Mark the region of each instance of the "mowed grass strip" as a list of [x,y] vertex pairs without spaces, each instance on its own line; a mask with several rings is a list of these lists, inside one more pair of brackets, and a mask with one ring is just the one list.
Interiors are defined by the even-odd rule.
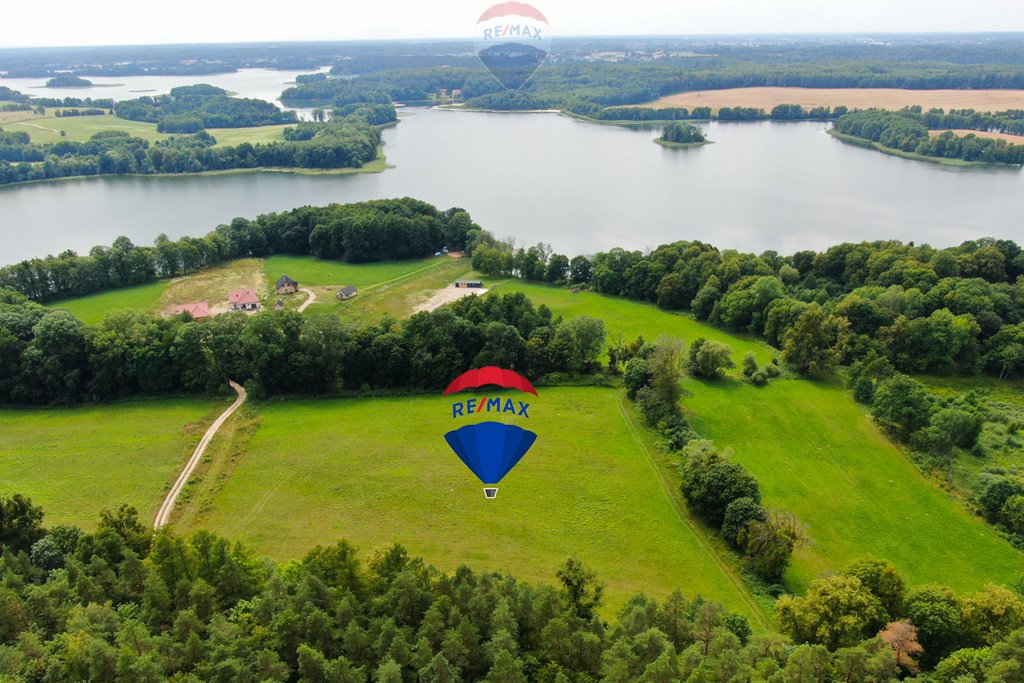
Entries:
[[762,389],[732,379],[706,383],[691,380],[686,383],[693,395],[683,400],[694,428],[722,448],[733,448],[737,461],[748,467],[760,483],[767,506],[794,513],[807,527],[810,543],[798,550],[786,578],[792,587],[803,590],[813,578],[841,569],[855,559],[870,555],[892,561],[912,584],[940,582],[960,591],[979,590],[986,582],[1008,583],[1024,571],[1024,557],[986,524],[921,475],[914,465],[879,432],[864,410],[839,386],[800,380],[779,380]]
[[540,435],[535,446],[500,484],[497,500],[485,500],[480,482],[449,449],[442,434],[469,421],[452,419],[451,401],[440,396],[267,403],[261,410],[260,426],[216,499],[213,511],[193,524],[237,539],[278,560],[297,558],[314,546],[345,538],[359,546],[364,557],[393,542],[399,543],[448,571],[464,563],[477,568],[512,571],[521,578],[553,582],[555,568],[568,556],[577,556],[593,568],[607,585],[608,610],[617,609],[627,597],[641,590],[661,598],[677,587],[692,596],[698,593],[749,614],[744,598],[666,499],[657,475],[618,411],[616,390],[590,387],[542,389],[539,398],[527,396],[530,417],[516,420]]
[[264,258],[264,265],[268,286],[271,291],[281,275],[286,275],[299,282],[300,287],[336,285],[353,285],[361,289],[397,278],[431,265],[437,264],[439,257],[401,261],[390,261],[356,264],[339,261],[319,259],[311,256],[275,255]]
[[0,495],[25,494],[45,509],[45,525],[74,524],[88,529],[95,528],[100,510],[127,503],[137,508],[144,523],[150,523],[165,493],[208,425],[226,403],[208,399],[169,399],[165,400],[137,401],[72,408],[36,409],[0,409]]
[[109,313],[121,311],[130,311],[144,313],[155,313],[159,311],[161,300],[168,286],[168,281],[160,281],[121,289],[100,292],[82,297],[54,302],[47,304],[47,308],[62,309],[66,310],[87,324],[97,324]]

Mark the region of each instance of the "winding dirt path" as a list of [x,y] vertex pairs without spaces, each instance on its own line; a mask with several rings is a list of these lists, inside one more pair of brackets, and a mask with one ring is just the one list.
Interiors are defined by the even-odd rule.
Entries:
[[300,305],[297,310],[300,314],[311,304],[315,302],[316,298],[316,294],[312,289],[304,288],[300,288],[299,291],[306,293],[308,296],[307,300]]
[[202,457],[206,449],[219,429],[224,423],[246,400],[247,392],[241,385],[229,380],[229,384],[237,395],[235,401],[213,422],[197,445],[193,453],[161,505],[154,522],[154,529],[159,530],[167,524],[179,496]]

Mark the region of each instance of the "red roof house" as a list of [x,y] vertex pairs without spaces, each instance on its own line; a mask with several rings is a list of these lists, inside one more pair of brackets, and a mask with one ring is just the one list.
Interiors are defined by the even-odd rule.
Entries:
[[244,310],[257,310],[261,304],[254,290],[250,288],[243,288],[245,289],[234,290],[228,293],[228,301],[232,311]]
[[174,313],[179,314],[188,312],[194,320],[199,320],[211,317],[208,301],[203,301],[178,305],[174,307]]

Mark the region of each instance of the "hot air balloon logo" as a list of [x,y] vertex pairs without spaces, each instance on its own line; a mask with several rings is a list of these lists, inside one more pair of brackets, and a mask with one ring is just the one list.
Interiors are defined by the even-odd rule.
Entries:
[[547,19],[540,11],[530,5],[515,1],[498,3],[483,12],[477,22],[474,42],[478,57],[495,77],[505,88],[513,90],[519,89],[545,60],[549,52],[551,43]]
[[[485,497],[492,499],[496,497],[497,485],[523,457],[536,441],[537,435],[517,425],[489,420],[465,425],[444,434],[445,440],[460,459],[483,483]],[[530,382],[516,372],[491,366],[465,372],[450,383],[443,395],[453,394],[465,389],[491,385],[516,389],[537,396],[537,392]],[[509,413],[529,419],[529,404],[506,397],[484,397],[471,398],[453,404],[453,419],[474,414]]]

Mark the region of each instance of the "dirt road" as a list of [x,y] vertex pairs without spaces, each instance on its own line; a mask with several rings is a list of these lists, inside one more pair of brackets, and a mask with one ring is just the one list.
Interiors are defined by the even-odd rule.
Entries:
[[247,396],[246,390],[240,385],[233,381],[228,382],[237,395],[236,399],[213,423],[207,430],[161,505],[154,522],[154,529],[159,530],[167,524],[179,496],[202,457],[207,447],[222,425],[244,402]]

